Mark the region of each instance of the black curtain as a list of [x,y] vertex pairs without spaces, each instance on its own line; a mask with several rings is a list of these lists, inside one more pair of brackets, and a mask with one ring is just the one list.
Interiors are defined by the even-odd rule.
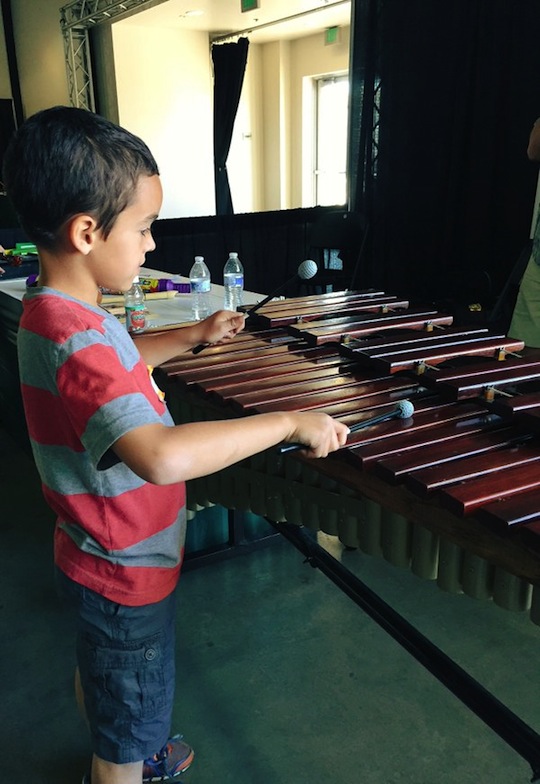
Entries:
[[241,94],[248,52],[249,42],[247,38],[241,38],[235,43],[212,45],[212,55],[214,74],[214,165],[216,208],[216,215],[234,214],[226,165],[229,152],[235,119]]
[[11,0],[0,0],[0,5],[4,38],[10,82],[11,92],[13,99],[13,107],[14,115],[17,127],[24,121],[24,114],[21,94],[19,72],[17,61],[11,6]]
[[429,0],[353,0],[353,48],[351,70],[353,77],[350,167],[352,208],[366,211],[371,225],[370,263],[366,265],[362,282],[416,299],[489,303],[500,292],[529,235],[538,168],[525,157],[528,136],[534,120],[540,115],[540,6],[536,0],[453,0],[448,4]]

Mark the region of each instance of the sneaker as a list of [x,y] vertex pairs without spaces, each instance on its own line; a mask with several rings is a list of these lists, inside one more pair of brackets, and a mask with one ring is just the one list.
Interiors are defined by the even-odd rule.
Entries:
[[[189,768],[194,758],[194,752],[188,744],[182,741],[182,735],[176,735],[169,739],[161,751],[152,757],[145,760],[143,764],[143,782],[157,782],[166,781],[181,775],[185,771]],[[86,773],[83,777],[82,784],[91,784],[90,777],[90,773]]]
[[178,776],[187,770],[193,761],[194,757],[194,751],[188,744],[183,741],[181,735],[176,735],[169,739],[161,751],[152,757],[145,760],[143,764],[143,782],[158,782],[165,781]]

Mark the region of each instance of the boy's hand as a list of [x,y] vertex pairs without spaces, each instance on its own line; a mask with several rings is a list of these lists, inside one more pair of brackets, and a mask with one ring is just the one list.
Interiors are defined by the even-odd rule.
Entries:
[[210,316],[199,324],[200,330],[200,343],[213,344],[224,343],[229,341],[244,328],[245,322],[245,314],[232,311],[220,310]]
[[349,432],[348,426],[332,418],[326,414],[318,412],[300,412],[292,415],[294,428],[286,439],[287,442],[306,444],[305,454],[309,457],[325,457],[331,452],[343,447],[346,443]]

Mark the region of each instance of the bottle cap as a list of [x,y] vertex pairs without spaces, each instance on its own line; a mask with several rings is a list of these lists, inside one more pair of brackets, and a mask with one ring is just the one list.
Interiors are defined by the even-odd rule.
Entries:
[[195,261],[204,261],[204,257],[202,256],[195,256]]
[[231,252],[230,251],[229,256],[232,257],[236,258],[238,255],[238,253],[236,252]]
[[139,275],[138,275],[134,277],[133,282],[134,284],[138,284],[139,282]]

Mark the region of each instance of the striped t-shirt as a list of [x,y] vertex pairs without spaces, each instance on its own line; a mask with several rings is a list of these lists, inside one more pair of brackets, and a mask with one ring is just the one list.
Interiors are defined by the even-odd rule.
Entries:
[[27,290],[17,339],[22,393],[31,444],[46,500],[57,515],[55,534],[55,562],[70,578],[113,601],[134,606],[156,602],[168,595],[177,583],[183,554],[185,535],[185,484],[159,486],[144,481],[116,457],[111,447],[123,434],[149,423],[174,424],[168,410],[153,387],[148,370],[129,334],[113,315],[52,289],[44,287]]

